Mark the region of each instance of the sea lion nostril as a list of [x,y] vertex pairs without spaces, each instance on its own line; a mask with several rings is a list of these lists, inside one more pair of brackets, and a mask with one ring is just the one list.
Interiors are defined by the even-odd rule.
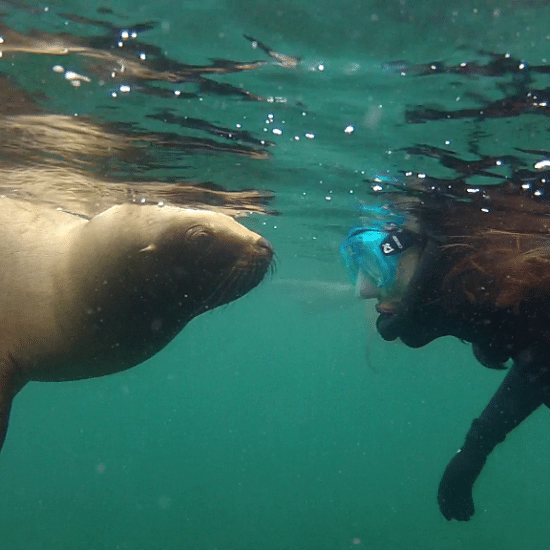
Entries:
[[272,246],[271,243],[264,238],[260,238],[256,243],[258,248],[263,250],[271,256],[272,256],[274,251]]

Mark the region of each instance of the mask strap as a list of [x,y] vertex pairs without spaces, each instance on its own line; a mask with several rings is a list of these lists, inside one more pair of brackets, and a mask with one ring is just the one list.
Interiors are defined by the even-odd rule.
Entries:
[[404,229],[400,229],[390,232],[389,235],[380,243],[380,250],[384,256],[391,256],[399,254],[408,248],[420,242],[420,240],[418,236],[410,231]]

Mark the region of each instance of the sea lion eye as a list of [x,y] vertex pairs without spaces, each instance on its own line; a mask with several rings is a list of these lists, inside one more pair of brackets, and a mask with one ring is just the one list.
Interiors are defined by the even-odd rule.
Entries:
[[190,228],[187,232],[186,237],[189,241],[194,243],[198,247],[207,247],[211,244],[212,240],[212,235],[205,230],[204,227],[198,226]]

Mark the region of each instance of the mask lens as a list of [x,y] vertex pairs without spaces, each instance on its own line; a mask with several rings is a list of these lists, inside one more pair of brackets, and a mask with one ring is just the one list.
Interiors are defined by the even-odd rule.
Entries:
[[360,259],[360,269],[365,276],[374,284],[379,287],[385,286],[386,275],[383,265],[380,265],[378,258],[369,254],[366,252]]
[[354,228],[350,232],[346,240],[341,247],[341,252],[351,280],[356,285],[359,269],[376,287],[385,287],[393,281],[397,267],[397,258],[392,256],[384,256],[381,251],[381,244],[387,237],[387,233],[373,229],[365,228]]

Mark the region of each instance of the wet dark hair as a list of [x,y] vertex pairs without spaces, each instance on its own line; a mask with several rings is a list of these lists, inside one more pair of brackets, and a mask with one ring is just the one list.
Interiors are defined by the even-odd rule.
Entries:
[[[472,424],[458,452],[454,452],[442,476],[437,497],[440,510],[445,518],[468,521],[474,513],[473,486],[491,452],[507,435],[541,405],[550,406],[550,164],[550,153],[547,149],[547,124],[542,117],[550,115],[549,88],[539,88],[550,71],[548,65],[532,66],[506,55],[479,53],[486,58],[454,66],[439,61],[416,65],[399,62],[399,72],[418,79],[438,74],[451,74],[462,83],[473,75],[496,81],[500,99],[476,94],[477,107],[413,106],[405,111],[406,124],[446,123],[446,145],[467,136],[467,158],[452,150],[421,144],[403,148],[408,166],[421,157],[420,167],[430,173],[405,172],[392,179],[384,175],[372,181],[372,191],[389,203],[392,209],[408,218],[426,243],[411,280],[399,301],[381,306],[376,328],[385,340],[401,339],[407,346],[419,348],[442,336],[451,335],[472,344],[475,358],[486,367],[508,370],[499,388]],[[487,119],[499,119],[509,124],[485,125]],[[496,146],[505,148],[507,154],[495,156]],[[459,127],[451,121],[472,121]],[[534,129],[534,116],[540,123],[540,128]],[[500,134],[496,136],[491,129],[498,126]],[[529,142],[529,150],[520,147]],[[529,120],[520,118],[528,113]]]
[[[413,290],[418,310],[432,310],[426,321],[433,317],[433,310],[440,310],[439,322],[444,315],[449,334],[477,343],[487,338],[492,339],[491,331],[498,331],[501,339],[520,342],[527,338],[550,342],[550,292],[550,209],[542,199],[540,175],[538,186],[528,186],[519,178],[504,180],[498,184],[474,187],[463,180],[436,180],[427,176],[417,177],[411,174],[404,187],[401,179],[397,194],[392,183],[384,188],[385,200],[390,199],[391,207],[413,220],[423,235],[437,243],[439,254],[424,277]],[[480,325],[475,335],[469,335],[457,325]],[[435,337],[444,335],[441,331]]]

